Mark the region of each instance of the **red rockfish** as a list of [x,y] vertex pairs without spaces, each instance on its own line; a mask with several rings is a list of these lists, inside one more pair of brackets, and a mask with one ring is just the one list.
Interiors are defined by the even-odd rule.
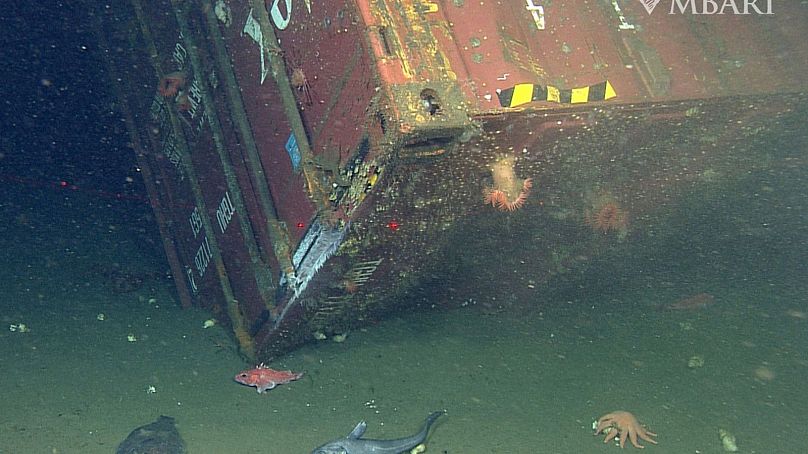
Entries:
[[258,393],[262,393],[273,388],[278,385],[288,383],[302,377],[303,373],[297,373],[289,371],[280,371],[269,368],[262,363],[250,370],[245,370],[236,375],[233,379],[237,382],[249,386],[255,386]]

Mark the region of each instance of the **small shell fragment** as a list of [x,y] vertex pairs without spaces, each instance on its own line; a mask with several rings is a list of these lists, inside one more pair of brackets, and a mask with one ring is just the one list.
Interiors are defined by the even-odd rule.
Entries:
[[690,357],[688,361],[688,368],[693,369],[702,368],[705,364],[705,359],[703,356],[699,355],[695,355],[691,357]]
[[722,428],[718,432],[724,451],[729,452],[738,452],[739,450],[737,446],[736,438],[733,434]]

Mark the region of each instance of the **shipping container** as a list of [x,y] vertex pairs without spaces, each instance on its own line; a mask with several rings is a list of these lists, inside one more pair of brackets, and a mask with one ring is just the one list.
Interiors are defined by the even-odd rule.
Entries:
[[[773,164],[768,145],[805,139],[808,50],[803,44],[808,12],[799,2],[725,2],[720,15],[698,9],[710,2],[665,3],[607,0],[576,2],[435,0],[216,0],[129,0],[96,6],[97,37],[144,177],[182,304],[207,309],[231,329],[244,356],[264,360],[310,340],[341,336],[356,327],[414,307],[404,295],[465,260],[490,260],[494,269],[499,251],[529,254],[530,286],[541,285],[664,224],[674,204],[696,191],[722,192],[736,176]],[[535,226],[531,235],[509,233],[511,223]]]

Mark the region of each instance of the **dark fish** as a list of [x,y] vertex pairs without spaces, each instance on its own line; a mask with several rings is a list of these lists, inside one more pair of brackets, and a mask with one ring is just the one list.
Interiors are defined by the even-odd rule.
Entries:
[[184,442],[176,428],[174,418],[165,416],[161,416],[154,422],[134,429],[124,441],[117,447],[116,454],[186,454]]
[[445,410],[434,412],[428,416],[421,430],[415,434],[408,437],[391,440],[377,440],[361,438],[367,427],[365,421],[359,422],[353,430],[344,438],[340,438],[332,441],[315,449],[311,454],[398,454],[408,452],[423,452],[416,448],[425,441],[431,426],[441,415],[445,414]]

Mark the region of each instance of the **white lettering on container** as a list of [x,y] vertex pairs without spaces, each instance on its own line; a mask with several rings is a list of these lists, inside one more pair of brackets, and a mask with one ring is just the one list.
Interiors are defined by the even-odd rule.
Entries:
[[204,239],[200,245],[195,255],[194,260],[197,272],[200,278],[204,277],[206,271],[212,257],[209,241],[206,235]]
[[198,208],[199,207],[195,207],[190,216],[189,220],[192,230],[195,239],[197,237],[203,226],[201,214]]
[[217,221],[221,231],[221,234],[225,232],[235,212],[235,209],[230,198],[229,192],[226,192],[219,205],[216,212]]

